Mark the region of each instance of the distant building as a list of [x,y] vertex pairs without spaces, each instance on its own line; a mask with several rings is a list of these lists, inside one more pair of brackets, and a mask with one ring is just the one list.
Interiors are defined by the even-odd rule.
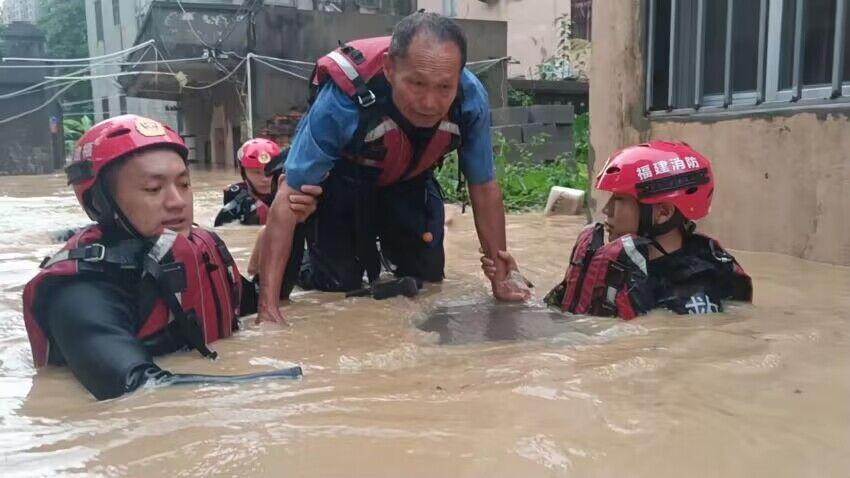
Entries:
[[4,0],[2,8],[2,16],[0,19],[1,24],[8,24],[17,21],[34,23],[38,20],[39,12],[39,0]]
[[[0,95],[5,96],[0,103],[0,175],[11,174],[34,174],[49,173],[64,165],[64,147],[61,108],[55,99],[43,107],[54,93],[54,89],[38,89],[20,95],[20,91],[44,81],[45,76],[53,73],[52,68],[28,68],[0,70]],[[40,58],[45,56],[45,38],[42,32],[29,22],[14,22],[9,24],[0,37],[0,57]],[[2,63],[5,66],[34,65],[30,63],[11,61]],[[17,115],[35,110],[14,120]]]

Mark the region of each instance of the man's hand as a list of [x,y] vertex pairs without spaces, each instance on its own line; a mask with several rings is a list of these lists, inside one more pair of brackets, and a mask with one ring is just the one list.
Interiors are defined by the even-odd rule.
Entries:
[[[491,281],[491,285],[494,296],[499,300],[512,302],[528,300],[531,296],[530,288],[534,285],[520,274],[517,263],[511,254],[506,251],[498,251],[496,260],[490,258],[485,255],[481,257],[481,266],[484,273]],[[496,261],[499,261],[501,266],[507,271],[507,276],[503,279],[498,279],[497,265]]]
[[[483,249],[478,249],[482,254],[481,259],[480,257],[482,271],[491,281],[495,279],[496,273],[496,263],[494,260],[483,254]],[[518,266],[516,261],[511,254],[506,251],[498,251],[497,255],[499,260],[502,260],[509,275],[513,271],[518,271]]]
[[[298,223],[304,223],[309,217],[317,208],[317,200],[323,191],[321,187],[316,185],[303,185],[298,193],[289,195],[290,208],[295,214]],[[278,191],[284,190],[285,180],[285,175],[281,175],[278,185]]]

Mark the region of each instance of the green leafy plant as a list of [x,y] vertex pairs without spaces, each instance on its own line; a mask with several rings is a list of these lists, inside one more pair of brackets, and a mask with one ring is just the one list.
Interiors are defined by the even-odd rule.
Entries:
[[529,93],[525,91],[511,88],[508,92],[508,106],[513,107],[525,107],[534,105],[534,100],[533,96]]
[[[535,150],[548,141],[548,135],[542,134],[534,138],[528,143],[516,143],[507,141],[503,136],[497,133],[494,144],[494,160],[497,178],[500,185],[506,210],[513,212],[540,209],[545,205],[551,187],[556,185],[588,190],[587,156],[586,145],[584,153],[574,152],[565,152],[557,156],[554,161],[542,162],[533,160]],[[446,202],[461,202],[466,200],[466,189],[458,191],[457,166],[457,155],[449,156],[437,173],[437,179],[443,189]]]
[[94,121],[88,116],[83,116],[78,120],[67,118],[63,118],[63,124],[65,148],[67,154],[71,154],[72,151],[76,142],[86,131],[92,127]]

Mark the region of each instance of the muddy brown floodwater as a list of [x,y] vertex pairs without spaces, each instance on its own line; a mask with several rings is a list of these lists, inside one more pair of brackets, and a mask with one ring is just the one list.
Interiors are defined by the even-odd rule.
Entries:
[[[471,214],[455,215],[447,233],[447,280],[414,299],[346,299],[340,294],[298,293],[284,312],[293,326],[250,325],[232,339],[215,343],[221,359],[210,363],[189,352],[158,359],[160,366],[178,372],[244,373],[301,363],[304,379],[233,386],[193,386],[150,389],[98,404],[63,367],[34,371],[22,319],[20,293],[43,257],[58,248],[49,233],[86,222],[62,176],[0,177],[0,476],[81,475],[106,476],[336,476],[405,477],[428,476],[781,477],[850,476],[850,269],[771,254],[736,252],[755,282],[755,304],[733,306],[728,314],[690,318],[659,312],[633,321],[559,316],[537,307],[495,307],[478,267],[477,244]],[[537,302],[561,276],[581,219],[524,214],[508,217],[509,246],[536,287]],[[219,203],[221,188],[237,176],[233,171],[196,170],[193,174],[197,222],[210,225]],[[219,229],[244,271],[256,228],[228,226]],[[417,329],[431,315],[430,326]]]

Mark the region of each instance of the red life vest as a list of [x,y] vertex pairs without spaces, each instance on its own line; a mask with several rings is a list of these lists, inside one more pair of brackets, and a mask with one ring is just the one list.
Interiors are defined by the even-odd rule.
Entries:
[[189,344],[205,355],[216,356],[205,345],[231,335],[239,312],[241,293],[241,280],[238,269],[225,245],[215,233],[199,227],[193,227],[190,238],[166,230],[141,261],[137,256],[130,260],[127,253],[117,254],[119,247],[137,246],[142,241],[126,241],[122,246],[106,247],[99,243],[101,231],[96,224],[77,232],[56,255],[45,259],[38,274],[26,284],[23,295],[25,324],[32,350],[34,363],[38,368],[48,363],[50,342],[40,325],[35,311],[44,307],[37,307],[36,300],[50,300],[43,293],[39,298],[38,289],[45,279],[52,277],[71,277],[76,275],[103,272],[105,266],[135,267],[152,276],[160,292],[148,315],[137,334],[140,339],[160,332],[168,326],[175,325]]
[[[438,164],[446,154],[458,148],[461,137],[457,119],[444,118],[439,124],[425,147],[415,152],[412,141],[397,122],[390,117],[385,105],[391,101],[390,91],[383,73],[383,55],[388,52],[391,38],[387,36],[353,41],[331,52],[318,60],[311,80],[314,93],[328,80],[332,81],[338,88],[350,97],[360,110],[360,122],[351,151],[346,154],[346,158],[360,164],[381,169],[376,185],[384,186],[415,177]],[[456,111],[460,95],[451,109]]]
[[[551,305],[557,305],[565,312],[598,316],[615,316],[628,320],[647,312],[656,306],[656,298],[649,282],[648,267],[648,239],[632,235],[624,235],[604,245],[604,226],[598,223],[588,226],[580,233],[572,252],[564,281],[546,296],[545,301]],[[738,263],[711,238],[694,234],[693,240],[705,240],[709,246],[711,267],[731,272],[730,279],[733,283],[731,299],[751,301],[751,281]]]
[[636,292],[636,288],[647,281],[647,257],[638,249],[648,241],[630,235],[624,236],[604,245],[604,229],[601,223],[587,227],[581,232],[571,255],[568,269],[563,283],[564,291],[560,306],[563,311],[579,314],[585,314],[601,316],[618,316],[628,321],[646,310],[637,310],[630,295]]

